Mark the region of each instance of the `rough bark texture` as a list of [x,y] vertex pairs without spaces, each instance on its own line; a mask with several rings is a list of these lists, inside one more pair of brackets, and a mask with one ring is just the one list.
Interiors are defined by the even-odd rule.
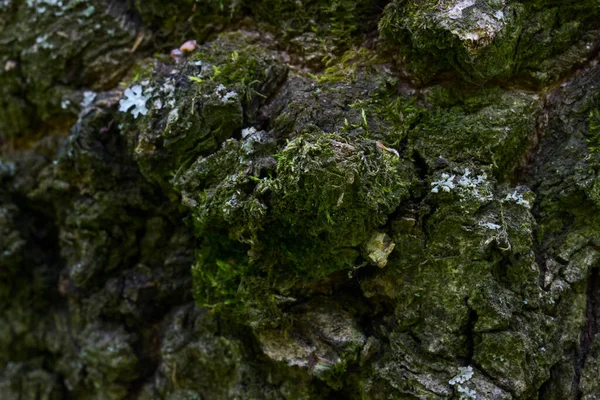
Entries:
[[[565,1],[543,0],[149,0],[0,0],[0,400],[400,399],[532,399],[589,400],[600,398],[600,152],[600,0]],[[184,50],[168,54],[187,40]]]

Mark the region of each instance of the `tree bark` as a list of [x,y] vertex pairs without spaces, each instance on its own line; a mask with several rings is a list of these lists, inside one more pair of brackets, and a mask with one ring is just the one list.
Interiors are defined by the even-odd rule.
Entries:
[[181,0],[173,1],[37,0],[0,0],[0,398],[25,400],[224,399],[600,399],[600,81],[600,3],[596,0],[573,3],[547,0],[357,0]]

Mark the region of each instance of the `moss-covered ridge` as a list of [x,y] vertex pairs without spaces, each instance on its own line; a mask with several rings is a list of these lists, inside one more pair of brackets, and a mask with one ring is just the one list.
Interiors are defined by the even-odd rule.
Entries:
[[[527,340],[510,327],[516,320],[546,321],[547,301],[537,285],[539,274],[531,248],[534,225],[530,210],[535,198],[526,187],[508,187],[504,182],[521,163],[533,140],[541,101],[535,94],[489,88],[465,89],[461,83],[439,85],[418,92],[404,87],[388,66],[368,50],[349,52],[343,63],[318,75],[290,72],[277,78],[282,62],[275,50],[256,51],[254,34],[226,34],[183,59],[180,63],[157,61],[132,84],[121,103],[122,126],[144,175],[178,198],[191,212],[190,224],[199,240],[193,271],[195,301],[252,328],[264,354],[275,362],[301,369],[339,390],[350,372],[380,340],[369,340],[362,328],[353,324],[346,309],[324,312],[298,306],[307,298],[320,292],[322,285],[343,285],[355,275],[368,274],[361,284],[362,293],[377,307],[392,308],[398,319],[388,328],[391,343],[409,333],[419,341],[415,357],[439,360],[454,356],[471,359],[477,377],[473,384],[449,387],[482,393],[497,384],[507,393],[523,396],[547,378],[549,365],[556,361],[542,352],[511,354],[514,347],[529,349],[539,344],[555,346],[549,335]],[[302,322],[314,313],[345,326],[339,348],[322,342],[317,333]],[[372,397],[377,386],[371,378],[398,361],[391,355],[381,359],[357,379],[362,395]],[[443,371],[432,375],[439,386],[452,378],[457,365],[445,361]],[[177,84],[168,93],[154,90],[167,79]],[[287,331],[295,331],[298,337],[280,338]],[[186,111],[170,119],[174,108]],[[266,74],[256,73],[257,64]]]
[[222,36],[218,41],[204,46],[179,65],[154,60],[135,76],[120,106],[126,117],[125,128],[142,171],[148,179],[165,185],[179,170],[183,170],[200,155],[207,155],[216,151],[224,140],[240,133],[243,127],[255,122],[257,109],[269,96],[286,74],[287,68],[275,59],[272,53],[253,44],[258,38],[243,34]]
[[120,107],[125,119],[122,126],[126,131],[136,158],[145,176],[181,196],[183,204],[191,208],[196,233],[210,249],[199,249],[199,262],[195,269],[199,300],[212,305],[236,301],[246,275],[264,279],[268,286],[280,280],[279,285],[293,285],[297,277],[306,282],[315,282],[340,269],[352,269],[377,227],[384,225],[388,216],[409,196],[409,187],[413,179],[412,166],[380,142],[370,138],[370,133],[362,127],[351,127],[347,121],[341,122],[347,128],[329,132],[307,127],[279,138],[260,128],[258,109],[273,93],[286,71],[275,53],[257,49],[251,35],[223,35],[218,41],[202,47],[179,65],[168,66],[157,62],[148,81],[141,75],[125,93]]
[[[38,133],[45,124],[49,129],[62,129],[66,131],[74,121],[82,102],[89,103],[94,91],[111,89],[119,82],[135,61],[135,50],[150,39],[139,32],[140,26],[132,18],[123,18],[127,8],[122,4],[109,5],[102,1],[49,1],[5,1],[0,4],[0,48],[0,129],[4,135],[21,137],[25,134]],[[82,94],[88,90],[87,98]]]
[[486,82],[493,78],[505,79],[517,74],[526,81],[547,84],[567,72],[572,66],[586,61],[598,47],[596,17],[600,11],[596,1],[586,1],[575,4],[554,2],[459,0],[447,2],[435,0],[431,1],[406,1],[402,0],[389,3],[380,22],[380,32],[387,40],[398,44],[397,53],[402,63],[407,65],[423,81],[429,81],[435,73],[454,70],[469,82]]

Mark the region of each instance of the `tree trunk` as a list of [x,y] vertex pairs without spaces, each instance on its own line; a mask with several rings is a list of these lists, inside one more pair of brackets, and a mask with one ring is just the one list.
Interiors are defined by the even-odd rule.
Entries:
[[376,399],[600,399],[600,209],[600,1],[561,2],[547,0],[219,0],[134,1],[114,0],[0,0],[0,398],[25,400]]

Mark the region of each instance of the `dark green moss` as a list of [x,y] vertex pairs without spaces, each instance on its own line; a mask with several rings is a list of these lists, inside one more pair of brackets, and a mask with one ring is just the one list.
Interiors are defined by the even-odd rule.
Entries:
[[[407,1],[395,1],[388,4],[379,25],[381,35],[390,42],[397,44],[396,49],[400,63],[409,67],[420,80],[428,81],[439,72],[456,71],[468,82],[485,82],[493,78],[505,79],[518,73],[530,81],[547,83],[567,72],[574,65],[583,61],[593,50],[594,40],[584,35],[581,26],[586,23],[590,32],[598,26],[595,20],[598,10],[595,1],[582,2],[576,5],[569,4],[518,2],[453,1],[449,3],[434,0],[425,2]],[[577,50],[568,50],[572,44],[576,44]],[[540,68],[541,61],[547,62]]]
[[408,143],[426,162],[431,169],[440,159],[457,161],[472,160],[494,166],[496,176],[507,176],[522,162],[521,158],[528,146],[536,127],[536,119],[541,107],[537,96],[519,92],[501,92],[497,90],[477,90],[461,94],[453,89],[438,87],[433,89],[427,99],[431,104],[417,125],[408,134]]
[[376,20],[381,11],[383,2],[376,0],[349,1],[345,0],[323,1],[263,0],[248,2],[248,6],[257,19],[262,22],[265,29],[277,32],[290,47],[301,62],[313,66],[318,66],[330,64],[346,50],[366,37],[366,34],[376,29]]
[[[102,1],[48,2],[15,1],[0,5],[5,8],[0,19],[0,93],[0,127],[5,135],[14,136],[33,135],[41,130],[67,130],[73,124],[86,90],[106,90],[115,86],[134,62],[136,55],[132,50],[138,34],[135,22],[131,21],[122,22],[122,13],[126,12],[124,4],[110,6]],[[141,36],[138,45],[145,46],[149,37]]]
[[240,16],[241,2],[234,0],[181,0],[165,2],[156,0],[135,0],[135,6],[144,24],[153,30],[158,38],[174,47],[179,47],[184,41],[193,39],[199,42],[206,40],[209,35],[222,30],[229,24],[235,21]]
[[[275,154],[274,141],[264,132],[253,133],[240,142],[231,140],[217,153],[193,164],[177,181],[186,203],[192,207],[197,234],[205,239],[194,273],[199,300],[204,304],[214,304],[217,298],[227,304],[245,293],[250,282],[272,288],[265,293],[272,293],[280,285],[279,290],[297,280],[315,282],[338,270],[354,268],[362,247],[377,227],[383,225],[388,217],[408,196],[412,175],[411,168],[393,154],[382,150],[372,141],[315,131],[302,135],[287,143],[279,153]],[[219,241],[207,240],[215,229],[225,229]],[[222,256],[236,253],[240,257],[229,262]],[[247,245],[241,247],[225,240],[226,236]]]

